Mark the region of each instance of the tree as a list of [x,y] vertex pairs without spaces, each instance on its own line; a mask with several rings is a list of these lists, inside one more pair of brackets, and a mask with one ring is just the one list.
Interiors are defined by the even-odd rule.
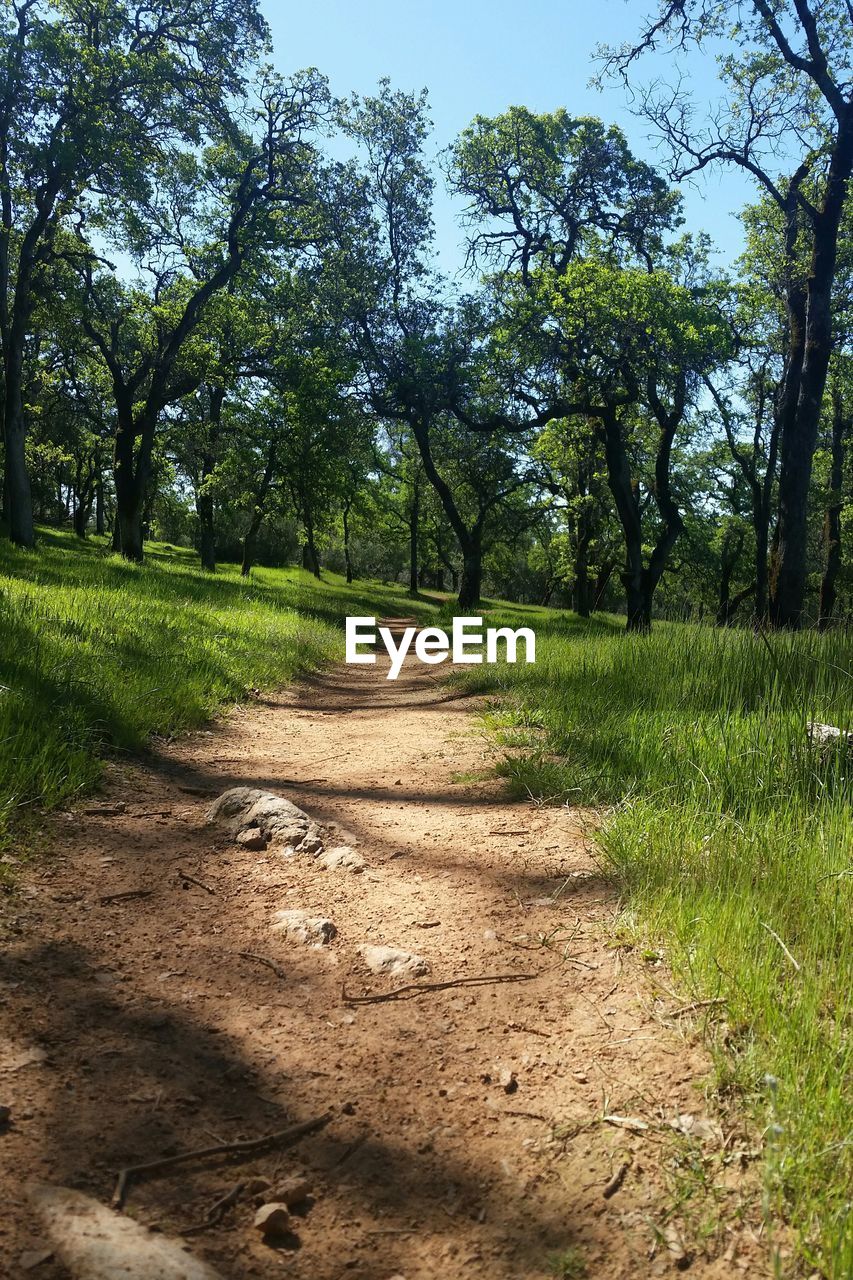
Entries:
[[5,0],[5,20],[0,38],[0,338],[3,367],[4,515],[11,539],[29,547],[34,541],[31,493],[25,453],[24,363],[27,339],[44,272],[55,256],[60,229],[81,210],[86,194],[97,193],[109,201],[128,188],[170,137],[196,140],[205,123],[218,114],[227,98],[242,91],[242,69],[266,43],[266,28],[253,0],[188,0],[173,13],[172,6],[106,0]]
[[[310,71],[286,83],[273,77],[260,87],[259,102],[253,113],[256,135],[235,130],[234,145],[211,148],[200,158],[184,153],[168,156],[167,171],[161,174],[167,195],[160,200],[159,191],[125,210],[126,241],[142,259],[153,282],[149,292],[121,287],[111,276],[93,271],[92,255],[81,254],[86,295],[85,330],[109,370],[116,404],[115,482],[122,555],[131,560],[142,560],[142,514],[156,433],[163,409],[200,387],[216,356],[200,359],[198,351],[187,354],[191,338],[198,335],[212,298],[227,289],[251,254],[266,245],[304,244],[308,235],[299,216],[313,202],[313,151],[309,138],[327,104],[326,82]],[[187,265],[184,271],[175,268],[176,257]],[[148,254],[160,255],[160,262],[149,263]]]
[[[721,74],[729,93],[729,106],[704,123],[697,121],[695,107],[682,85],[670,90],[657,85],[641,94],[641,112],[654,123],[671,149],[673,176],[680,179],[716,164],[734,164],[752,175],[777,206],[784,220],[787,260],[804,250],[809,261],[806,279],[791,271],[786,287],[787,347],[778,410],[780,429],[779,521],[773,549],[770,589],[770,616],[777,627],[800,627],[804,612],[807,571],[808,503],[812,468],[833,341],[832,291],[837,269],[839,241],[853,165],[853,24],[849,0],[823,0],[819,6],[807,0],[662,0],[655,18],[647,22],[637,42],[606,53],[606,68],[625,77],[641,54],[667,40],[679,51],[715,35],[727,24],[735,50],[720,57]],[[788,176],[777,176],[780,155],[792,154]]]

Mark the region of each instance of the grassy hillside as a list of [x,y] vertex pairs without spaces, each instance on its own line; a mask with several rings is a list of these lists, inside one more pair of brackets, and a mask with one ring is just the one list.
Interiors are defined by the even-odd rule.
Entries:
[[97,782],[104,751],[139,751],[150,733],[168,734],[199,723],[224,704],[241,699],[252,688],[270,688],[343,652],[340,619],[346,614],[412,612],[404,594],[376,585],[350,587],[330,573],[322,585],[300,570],[256,569],[247,583],[234,566],[225,566],[214,576],[203,574],[191,552],[150,544],[143,567],[123,562],[95,539],[84,545],[69,535],[43,532],[37,552],[22,552],[0,541],[0,846],[9,836],[13,817],[24,817],[32,805],[56,806]]
[[629,638],[608,619],[589,622],[524,612],[540,637],[536,665],[473,670],[469,682],[500,693],[488,721],[496,738],[509,748],[503,768],[517,794],[612,808],[600,834],[601,847],[651,948],[661,948],[696,998],[721,1000],[707,1015],[712,1032],[716,1025],[721,1092],[737,1091],[753,1105],[763,1134],[772,1208],[791,1217],[811,1266],[836,1280],[853,1276],[850,1188],[853,1184],[851,1016],[853,1012],[853,807],[853,758],[841,750],[819,751],[807,739],[809,719],[853,728],[853,637],[846,633],[755,636],[751,632],[659,624],[648,638]]

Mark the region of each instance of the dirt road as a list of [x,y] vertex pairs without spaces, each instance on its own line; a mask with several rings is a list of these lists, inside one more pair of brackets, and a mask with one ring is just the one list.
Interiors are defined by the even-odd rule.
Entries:
[[[665,1017],[679,1006],[665,969],[616,944],[613,893],[596,867],[579,813],[506,801],[476,720],[477,701],[447,694],[434,669],[408,663],[397,683],[386,681],[379,667],[339,668],[277,696],[255,700],[209,730],[157,747],[144,763],[111,764],[104,796],[50,822],[49,850],[6,906],[1,977],[0,1102],[12,1108],[12,1125],[0,1139],[3,1168],[0,1250],[11,1275],[22,1274],[20,1256],[44,1243],[22,1193],[28,1177],[63,1183],[108,1201],[117,1168],[194,1147],[256,1137],[333,1109],[332,1122],[291,1150],[271,1152],[235,1166],[211,1161],[132,1185],[126,1211],[175,1235],[204,1219],[211,1205],[239,1180],[306,1172],[314,1194],[284,1248],[270,1249],[251,1228],[255,1205],[245,1193],[217,1226],[188,1237],[191,1251],[233,1278],[285,1275],[303,1280],[478,1277],[507,1280],[587,1274],[605,1280],[665,1275],[687,1267],[698,1277],[764,1274],[760,1251],[750,1230],[712,1232],[704,1252],[689,1236],[711,1203],[697,1196],[697,1167],[715,1182],[723,1208],[741,1196],[742,1163],[719,1154],[745,1145],[741,1135],[717,1132],[702,1099],[709,1067],[686,1017]],[[337,822],[367,862],[363,873],[321,870],[309,859],[241,849],[203,819],[210,799],[235,784],[261,787],[286,796],[322,823]],[[426,959],[431,983],[460,983],[388,1002],[349,1003],[342,997],[388,992],[402,981],[371,974],[357,949],[360,944],[391,944]],[[270,928],[276,910],[308,908],[333,920],[338,936],[323,948],[288,941]],[[702,1140],[677,1136],[667,1122],[686,1114]],[[50,1258],[25,1273],[44,1280],[66,1275]]]

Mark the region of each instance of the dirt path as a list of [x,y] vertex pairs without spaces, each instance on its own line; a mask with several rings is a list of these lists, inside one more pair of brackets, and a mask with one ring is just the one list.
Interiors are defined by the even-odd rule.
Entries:
[[[506,802],[496,780],[477,781],[490,759],[468,699],[449,696],[431,669],[415,663],[393,684],[379,667],[344,668],[236,711],[220,726],[164,746],[143,764],[112,767],[106,797],[52,823],[51,852],[6,909],[0,983],[0,1101],[12,1107],[13,1124],[1,1138],[0,1256],[14,1277],[22,1251],[39,1248],[39,1230],[25,1206],[21,1183],[30,1176],[76,1186],[107,1202],[118,1167],[190,1147],[264,1134],[334,1108],[332,1123],[293,1150],[267,1154],[235,1167],[210,1162],[132,1187],[127,1211],[179,1234],[239,1179],[307,1171],[315,1194],[286,1249],[271,1250],[252,1232],[253,1205],[244,1198],[218,1228],[190,1237],[192,1251],[233,1278],[285,1275],[305,1280],[479,1277],[502,1280],[571,1275],[571,1246],[580,1250],[590,1276],[611,1280],[671,1274],[689,1261],[653,1238],[677,1197],[689,1218],[703,1149],[675,1135],[663,1124],[684,1112],[701,1120],[708,1065],[684,1021],[661,1017],[678,999],[654,991],[667,974],[613,944],[613,897],[598,875],[577,813]],[[245,851],[203,822],[208,800],[233,785],[253,785],[285,795],[320,821],[340,823],[367,861],[364,874],[321,871],[308,859]],[[425,957],[434,983],[487,975],[535,975],[532,979],[452,988],[386,1003],[347,1005],[341,993],[382,992],[400,983],[369,974],[357,950],[358,943],[392,944]],[[753,1236],[720,1231],[692,1259],[691,1275],[764,1274]],[[269,929],[273,913],[285,907],[307,907],[334,920],[339,936],[323,949],[288,942]],[[708,1164],[725,1206],[740,1197],[741,1162]],[[637,1132],[600,1121],[604,1105],[612,1115],[642,1118],[650,1128]],[[25,1273],[46,1280],[66,1274],[50,1259]],[[628,1164],[622,1187],[605,1199],[604,1188]],[[726,1134],[728,1151],[744,1145],[739,1135]],[[101,899],[140,888],[148,896]]]

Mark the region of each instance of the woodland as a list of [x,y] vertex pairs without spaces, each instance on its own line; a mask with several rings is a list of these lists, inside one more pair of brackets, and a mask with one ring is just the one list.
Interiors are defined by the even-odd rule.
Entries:
[[[44,6],[34,2],[7,4],[0,123],[0,331],[3,347],[3,530],[16,545],[33,546],[37,522],[111,536],[115,552],[139,562],[148,536],[196,548],[208,572],[222,559],[304,566],[454,591],[466,609],[487,590],[510,600],[625,612],[629,629],[648,629],[654,613],[788,629],[846,618],[850,597],[851,416],[850,316],[851,22],[847,4],[666,4],[630,47],[600,51],[599,72],[641,85],[643,49],[707,43],[720,20],[735,23],[720,60],[729,99],[714,120],[703,120],[682,90],[642,89],[638,108],[656,127],[666,151],[657,167],[634,156],[619,128],[564,108],[538,115],[520,105],[471,123],[434,167],[427,96],[382,83],[374,96],[335,100],[318,70],[283,77],[268,69],[264,20],[253,3],[153,7],[111,3]],[[747,249],[731,269],[717,267],[711,234],[684,226],[678,183],[712,165],[739,165],[755,179],[755,200],[742,211]],[[431,201],[436,181],[459,196],[469,269],[460,281],[433,270]]]

